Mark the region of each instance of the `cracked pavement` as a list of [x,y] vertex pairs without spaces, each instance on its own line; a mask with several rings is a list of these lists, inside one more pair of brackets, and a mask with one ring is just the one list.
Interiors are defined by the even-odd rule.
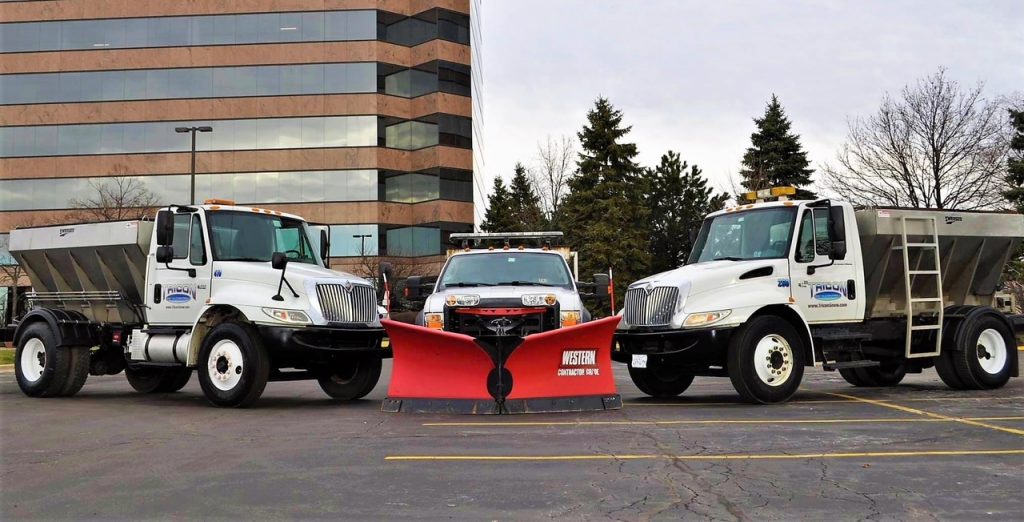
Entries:
[[[467,519],[752,520],[1002,520],[1019,518],[1024,509],[1024,454],[879,456],[860,453],[1024,449],[1024,435],[922,416],[827,394],[836,393],[884,401],[950,417],[986,418],[989,425],[1024,430],[1024,381],[1015,378],[1004,389],[975,392],[948,390],[931,370],[909,377],[897,388],[867,389],[848,386],[837,374],[808,369],[802,390],[791,404],[759,407],[740,403],[727,379],[701,378],[678,400],[645,399],[629,381],[623,366],[615,365],[619,388],[626,405],[623,411],[498,417],[386,414],[379,411],[388,378],[387,363],[381,383],[368,399],[347,405],[330,401],[314,382],[270,383],[262,400],[246,411],[208,408],[195,379],[181,392],[164,396],[134,394],[122,376],[91,377],[80,395],[69,399],[28,399],[19,392],[10,371],[0,371],[0,518],[229,518]],[[608,456],[591,460],[385,461],[391,455],[482,456]],[[853,453],[846,457],[776,458],[817,453]],[[446,422],[500,422],[504,425],[446,426]],[[761,424],[727,424],[725,420],[760,420]],[[519,427],[508,422],[560,423]],[[619,421],[615,424],[578,424],[574,421]],[[652,424],[648,421],[683,421],[703,423]],[[740,455],[776,456],[743,460]],[[858,422],[777,422],[832,420]]]

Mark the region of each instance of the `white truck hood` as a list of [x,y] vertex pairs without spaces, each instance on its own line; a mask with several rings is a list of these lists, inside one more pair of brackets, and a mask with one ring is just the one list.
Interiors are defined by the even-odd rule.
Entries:
[[562,311],[577,311],[581,309],[579,296],[575,291],[560,287],[530,286],[485,286],[481,287],[449,287],[439,292],[430,295],[425,302],[424,313],[438,313],[443,311],[447,295],[475,295],[483,299],[521,299],[523,295],[537,294],[542,295],[554,294]]
[[771,259],[762,260],[732,261],[722,260],[691,264],[669,271],[656,274],[632,283],[629,288],[647,287],[672,286],[680,288],[680,297],[684,297],[718,289],[722,287],[738,283],[739,277],[753,270],[763,267],[774,267],[776,273],[772,276],[787,277],[789,275],[779,275],[777,266],[779,260]]

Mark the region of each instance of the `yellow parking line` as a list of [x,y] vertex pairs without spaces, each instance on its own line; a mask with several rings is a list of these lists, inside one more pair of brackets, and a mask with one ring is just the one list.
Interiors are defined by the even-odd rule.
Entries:
[[947,416],[896,404],[884,401],[868,399],[837,393],[826,393],[830,395],[866,403],[933,418],[944,419],[974,426],[983,427],[994,430],[1024,436],[1024,430],[1017,429],[999,426],[964,418],[960,418]]
[[[730,420],[721,419],[717,420],[676,420],[654,421],[529,421],[496,422],[492,421],[468,422],[440,422],[422,423],[426,427],[546,427],[569,426],[614,426],[618,425],[631,426],[650,425],[654,426],[677,425],[714,425],[718,424],[739,425],[830,424],[887,423],[940,422],[956,422],[960,419],[950,418],[946,419],[918,417],[907,417],[903,418],[871,418],[849,419],[800,419],[778,420],[754,420],[750,419]],[[1024,420],[1024,416],[1011,416],[1009,417],[979,417],[964,419],[974,421],[1011,421]]]
[[[734,402],[689,402],[667,403],[651,403],[627,401],[623,403],[625,406],[658,407],[670,407],[677,406],[681,407],[694,406],[750,406],[750,404],[738,400]],[[897,399],[903,402],[928,402],[984,400],[988,399],[1011,400],[1023,400],[1024,396],[995,397],[975,396],[973,397],[927,397],[903,398]],[[796,400],[788,401],[787,404],[819,404],[842,403],[859,402],[855,399],[823,399],[819,400]],[[815,393],[831,395],[836,395],[827,392],[811,391],[809,393]]]
[[552,455],[402,455],[386,456],[385,461],[574,461],[597,460],[646,460],[663,459],[681,461],[746,460],[776,460],[830,458],[867,458],[941,456],[1013,455],[1024,455],[1024,449],[1011,449],[1009,450],[941,450],[873,452],[822,453],[786,454],[735,454],[681,455],[637,454]]

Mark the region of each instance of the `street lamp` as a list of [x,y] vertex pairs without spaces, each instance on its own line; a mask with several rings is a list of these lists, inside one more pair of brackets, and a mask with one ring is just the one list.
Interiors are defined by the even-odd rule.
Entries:
[[371,234],[354,234],[352,238],[358,238],[361,242],[360,255],[366,257],[365,248],[365,239],[374,236]]
[[190,182],[190,204],[195,204],[195,182],[196,160],[196,132],[212,132],[213,128],[209,126],[195,126],[191,127],[175,127],[175,133],[191,133],[191,159]]

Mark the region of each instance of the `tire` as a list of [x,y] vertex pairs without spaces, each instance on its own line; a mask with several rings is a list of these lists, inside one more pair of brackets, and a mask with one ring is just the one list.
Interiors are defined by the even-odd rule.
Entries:
[[630,377],[639,390],[649,396],[659,398],[670,398],[679,396],[691,385],[694,379],[693,375],[663,367],[642,369],[628,367]]
[[379,381],[382,368],[382,361],[380,357],[372,356],[365,357],[355,357],[335,367],[328,375],[324,375],[318,378],[319,385],[328,396],[339,400],[355,400],[364,397],[372,391]]
[[91,352],[91,348],[87,347],[75,347],[69,349],[70,358],[69,373],[64,387],[59,394],[61,396],[73,396],[78,393],[84,385],[89,375]]
[[49,397],[58,396],[65,388],[70,370],[72,354],[68,347],[56,347],[56,338],[46,322],[38,322],[27,326],[19,340],[15,355],[15,372],[19,388],[29,397]]
[[205,396],[213,405],[221,407],[247,407],[256,401],[262,394],[269,378],[270,361],[259,334],[250,326],[244,323],[226,322],[214,327],[204,339],[197,368],[200,384]]
[[864,380],[872,387],[886,387],[898,385],[905,377],[907,373],[907,368],[905,362],[883,362],[877,367],[856,368],[864,376]]
[[1016,342],[1014,334],[994,311],[970,317],[957,333],[956,340],[958,350],[950,351],[949,355],[957,376],[967,389],[993,389],[1003,387],[1008,381],[1012,371],[1013,359],[1016,355]]
[[843,378],[845,380],[851,385],[859,387],[869,387],[871,386],[864,377],[861,372],[856,372],[857,368],[841,368],[837,370]]
[[772,315],[763,315],[751,319],[737,330],[730,341],[727,360],[728,373],[733,386],[743,399],[749,402],[765,404],[787,401],[798,390],[804,371],[805,347],[795,328],[785,319]]
[[170,393],[178,391],[187,383],[191,376],[192,370],[187,368],[138,367],[134,368],[130,367],[124,369],[129,384],[139,393]]

